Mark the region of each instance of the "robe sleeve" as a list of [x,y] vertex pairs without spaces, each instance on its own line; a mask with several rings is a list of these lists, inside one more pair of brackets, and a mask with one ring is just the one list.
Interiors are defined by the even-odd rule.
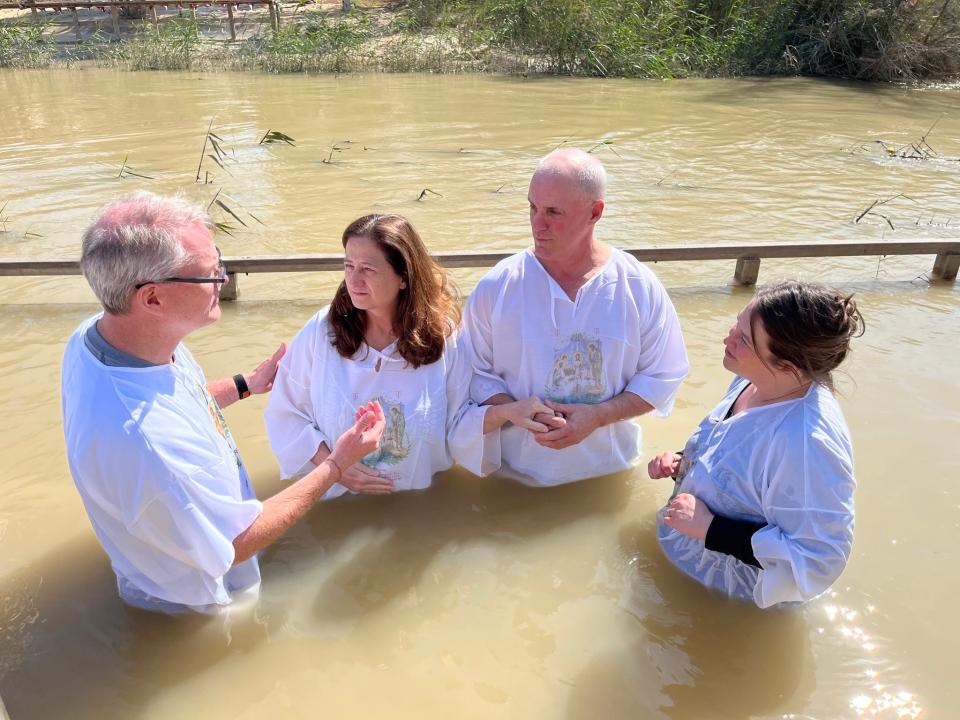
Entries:
[[680,386],[689,371],[688,359],[676,311],[666,291],[659,282],[647,282],[645,288],[637,288],[635,299],[641,306],[641,312],[647,312],[646,322],[641,323],[639,340],[641,351],[639,355],[635,374],[626,384],[625,391],[633,393],[652,405],[660,416],[668,416],[672,410],[675,397]]
[[[205,471],[199,470],[190,480],[180,483],[169,483],[164,491],[148,502],[128,529],[135,537],[183,564],[194,568],[214,580],[223,576],[232,566],[235,556],[233,540],[251,525],[262,513],[262,504],[256,500],[241,501],[212,492],[203,478]],[[160,586],[166,585],[172,578],[152,577]],[[140,567],[147,574],[151,568]],[[207,600],[199,598],[201,603]]]
[[236,559],[233,540],[256,520],[262,512],[262,504],[255,499],[243,500],[217,491],[214,477],[222,469],[217,466],[189,468],[181,457],[142,451],[134,461],[124,466],[125,482],[136,488],[137,506],[125,502],[121,519],[126,530],[139,543],[125,542],[124,558],[158,588],[157,596],[168,601],[190,605],[227,604],[231,600],[224,578]]
[[477,476],[485,476],[499,469],[501,461],[500,433],[498,429],[484,435],[483,425],[488,406],[480,406],[471,398],[470,385],[474,372],[474,354],[469,335],[464,328],[448,339],[446,351],[448,362],[446,380],[447,409],[446,416],[446,432],[448,448],[454,461]]
[[854,516],[853,494],[855,487],[851,448],[848,441],[822,422],[814,422],[811,428],[805,421],[803,435],[784,438],[785,442],[770,448],[771,466],[762,499],[763,510],[768,524],[752,536],[753,553],[762,567],[754,592],[754,601],[762,608],[785,602],[809,600],[828,589],[844,569],[852,548]]
[[491,294],[485,286],[487,282],[483,279],[469,296],[464,311],[464,330],[473,349],[473,371],[469,386],[469,395],[477,404],[482,403],[497,394],[511,394],[505,382],[494,370],[493,349],[494,338],[491,323],[493,308]]
[[328,341],[323,333],[320,318],[321,313],[310,320],[292,341],[288,350],[281,362],[268,399],[264,417],[270,446],[278,460],[283,478],[291,478],[307,473],[313,466],[311,460],[323,442],[332,450],[332,442],[320,428],[315,416],[311,394],[312,385],[316,380],[314,373],[318,352],[325,352],[329,349],[320,345]]

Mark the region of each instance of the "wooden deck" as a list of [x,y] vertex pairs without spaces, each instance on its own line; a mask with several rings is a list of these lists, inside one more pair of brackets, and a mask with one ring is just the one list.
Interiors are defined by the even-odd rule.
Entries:
[[279,0],[68,0],[61,2],[46,0],[0,0],[0,9],[11,9],[30,10],[32,19],[37,22],[42,10],[71,11],[77,42],[81,40],[79,9],[96,10],[109,12],[114,36],[120,38],[120,21],[119,10],[137,7],[146,8],[154,25],[159,23],[158,9],[178,9],[189,8],[191,13],[195,13],[197,8],[203,6],[226,7],[228,26],[231,40],[236,40],[235,10],[240,6],[267,6],[270,16],[271,25],[274,31],[279,30],[281,14]]

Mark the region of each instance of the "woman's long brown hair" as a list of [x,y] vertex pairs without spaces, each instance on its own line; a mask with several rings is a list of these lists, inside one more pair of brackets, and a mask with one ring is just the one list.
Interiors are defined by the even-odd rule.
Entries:
[[[461,314],[455,298],[456,291],[448,279],[445,270],[431,257],[417,232],[407,219],[399,215],[379,215],[371,214],[355,220],[343,231],[342,242],[345,249],[349,238],[360,237],[372,240],[384,253],[393,270],[404,280],[406,287],[399,291],[393,325],[399,353],[414,368],[436,362],[442,355],[446,339],[460,324]],[[346,282],[342,281],[336,292],[329,313],[331,343],[342,357],[353,358],[364,344],[366,312],[353,306],[346,288]]]

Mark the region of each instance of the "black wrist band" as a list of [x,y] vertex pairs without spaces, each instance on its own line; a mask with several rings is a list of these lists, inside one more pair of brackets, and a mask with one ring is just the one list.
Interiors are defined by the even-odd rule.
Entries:
[[251,393],[244,377],[241,373],[233,376],[233,380],[235,384],[238,393],[239,399],[244,399],[250,396]]

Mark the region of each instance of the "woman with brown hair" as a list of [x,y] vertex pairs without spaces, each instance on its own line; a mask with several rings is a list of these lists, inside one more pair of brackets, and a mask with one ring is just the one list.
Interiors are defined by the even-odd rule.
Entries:
[[535,397],[503,405],[479,407],[468,399],[474,358],[468,337],[460,330],[460,312],[444,270],[432,259],[414,227],[400,215],[367,215],[351,223],[343,232],[344,276],[331,305],[314,315],[294,339],[279,368],[265,413],[269,441],[285,477],[294,477],[309,471],[329,456],[330,442],[354,422],[354,409],[372,399],[381,402],[387,425],[377,450],[343,473],[342,480],[323,497],[328,500],[346,492],[376,494],[430,487],[433,474],[458,463],[479,476],[496,470],[499,464],[499,428],[509,421],[539,433],[548,427],[531,419],[538,412],[554,413]]
[[724,341],[723,367],[737,375],[723,399],[702,422],[681,453],[662,453],[647,465],[650,478],[674,477],[675,493],[658,517],[658,539],[667,557],[684,572],[708,587],[754,601],[760,607],[809,600],[829,588],[845,567],[852,545],[854,517],[853,455],[848,429],[835,396],[831,373],[847,356],[851,338],[864,332],[863,318],[852,298],[815,283],[787,282],[760,291],[739,316]]

